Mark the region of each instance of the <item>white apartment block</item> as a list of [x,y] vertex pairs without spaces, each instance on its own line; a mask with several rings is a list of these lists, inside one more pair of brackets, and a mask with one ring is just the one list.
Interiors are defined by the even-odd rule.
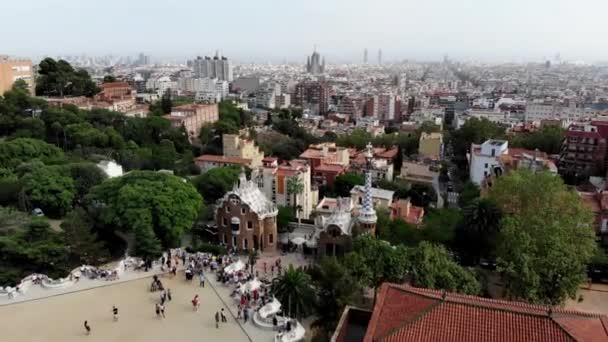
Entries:
[[526,106],[525,117],[525,122],[530,122],[553,119],[575,121],[585,117],[585,107],[578,105],[573,101],[571,101],[566,105],[559,103],[544,103],[528,102]]
[[495,167],[500,166],[499,156],[508,153],[508,141],[502,140],[496,140],[490,139],[480,145],[472,144],[469,156],[469,166],[470,180],[477,185],[480,185],[487,176],[491,174]]
[[290,179],[294,177],[298,178],[303,185],[303,191],[299,194],[295,196],[295,205],[301,207],[300,218],[307,219],[309,218],[318,201],[318,190],[313,188],[311,182],[311,169],[307,162],[302,160],[293,160],[283,165],[278,165],[278,159],[269,157],[264,159],[263,167],[256,169],[252,175],[252,179],[255,179],[259,187],[266,196],[274,203],[280,206],[285,206],[290,207],[294,205],[294,195],[288,193],[288,183]]

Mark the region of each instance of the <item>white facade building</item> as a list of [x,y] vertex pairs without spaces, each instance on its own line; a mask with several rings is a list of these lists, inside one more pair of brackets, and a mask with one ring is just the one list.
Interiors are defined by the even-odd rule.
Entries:
[[263,167],[257,169],[252,177],[257,181],[258,186],[267,197],[274,203],[280,206],[293,206],[294,195],[288,192],[288,183],[289,179],[294,177],[299,179],[303,186],[303,191],[295,196],[295,205],[301,207],[300,218],[308,219],[311,213],[317,204],[318,200],[318,190],[311,185],[311,169],[307,162],[302,160],[292,160],[288,164],[278,165],[278,159],[269,157],[264,159],[263,163]]
[[554,119],[575,121],[585,117],[585,107],[578,105],[573,101],[571,101],[566,105],[558,103],[539,103],[531,102],[526,105],[525,118],[525,122],[530,122]]
[[469,159],[469,164],[470,180],[477,185],[481,185],[482,181],[489,175],[495,167],[500,166],[499,156],[508,153],[508,141],[504,140],[488,140],[480,145],[472,144]]

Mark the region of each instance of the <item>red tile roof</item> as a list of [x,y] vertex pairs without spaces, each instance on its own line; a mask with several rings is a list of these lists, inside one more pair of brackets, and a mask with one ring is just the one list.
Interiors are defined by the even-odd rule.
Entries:
[[331,172],[338,173],[342,172],[346,170],[346,167],[341,165],[335,164],[321,164],[315,168],[315,172],[319,171],[320,172]]
[[202,155],[194,159],[197,162],[216,162],[236,164],[241,164],[245,165],[250,163],[251,161],[250,159],[235,157],[227,157],[219,155]]
[[109,83],[105,83],[101,84],[101,88],[103,89],[110,88],[130,88],[129,84],[125,82],[107,82]]
[[364,342],[381,341],[395,342],[410,341],[448,341],[477,342],[486,341],[499,342],[524,341],[528,342],[591,341],[608,341],[608,321],[607,316],[556,309],[550,310],[546,307],[517,302],[488,299],[480,297],[450,293],[445,294],[439,291],[385,283],[381,288],[365,337]]

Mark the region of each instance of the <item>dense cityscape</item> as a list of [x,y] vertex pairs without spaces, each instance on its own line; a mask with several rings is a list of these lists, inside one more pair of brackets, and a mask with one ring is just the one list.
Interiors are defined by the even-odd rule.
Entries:
[[608,341],[608,116],[608,62],[562,56],[554,51],[541,58],[483,61],[446,54],[422,59],[396,53],[394,46],[363,46],[355,59],[314,44],[300,58],[275,58],[230,56],[230,46],[211,46],[203,40],[199,45],[208,53],[171,58],[145,51],[137,54],[0,53],[0,314],[2,341],[164,341],[173,337],[186,341],[366,342],[383,341]]

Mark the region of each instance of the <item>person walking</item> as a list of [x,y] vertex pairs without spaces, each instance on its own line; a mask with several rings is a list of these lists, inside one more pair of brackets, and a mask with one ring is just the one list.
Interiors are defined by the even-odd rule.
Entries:
[[220,314],[221,316],[221,321],[224,323],[228,322],[227,321],[227,317],[226,319],[224,308],[221,308]]
[[240,320],[242,317],[242,306],[240,304],[238,305],[237,320]]
[[159,308],[160,308],[160,312],[162,316],[162,318],[165,318],[165,306],[161,304]]
[[86,335],[90,335],[91,331],[91,327],[89,325],[87,320],[85,320],[84,323],[84,327],[86,331]]
[[198,293],[191,301],[193,306],[193,311],[197,311],[200,304],[200,301]]
[[114,321],[118,321],[118,308],[114,305],[112,310],[113,314],[113,319]]
[[160,305],[158,302],[155,307],[155,311],[158,318],[162,317],[161,316],[160,309]]
[[199,286],[204,288],[205,286],[205,280],[204,273],[201,271],[199,275]]
[[219,325],[220,317],[219,312],[216,311],[215,315],[216,329],[220,328],[219,327]]
[[168,293],[166,293],[168,301],[171,301],[172,300],[172,296],[171,291],[168,287],[167,292]]

